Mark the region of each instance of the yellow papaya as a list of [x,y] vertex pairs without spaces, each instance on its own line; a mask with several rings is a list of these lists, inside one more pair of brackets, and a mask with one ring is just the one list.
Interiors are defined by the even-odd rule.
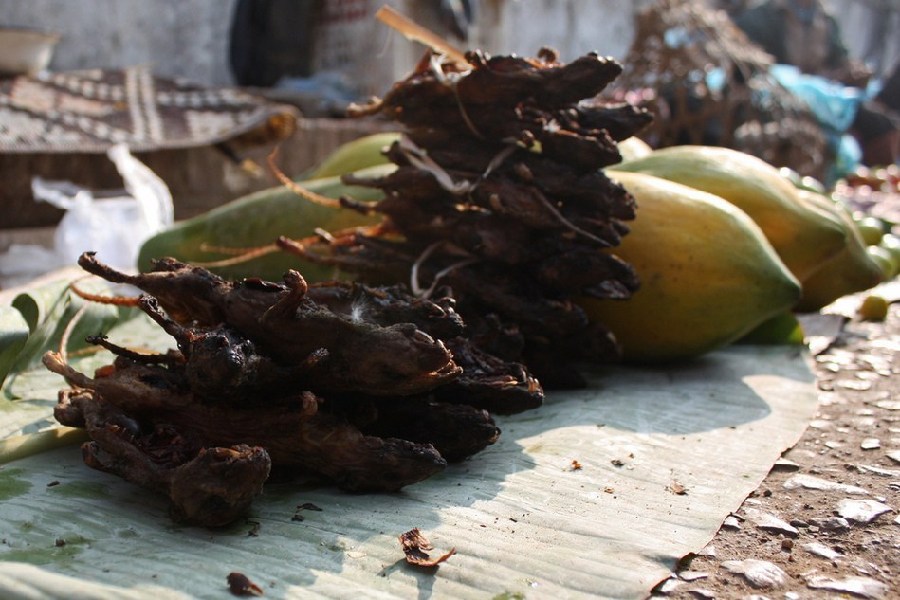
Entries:
[[784,263],[799,280],[812,273],[816,268],[843,248],[846,233],[843,227],[797,200],[797,189],[773,166],[757,157],[727,148],[695,145],[684,145],[658,149],[648,156],[616,165],[614,170],[648,173],[720,196],[744,211],[758,224]]
[[637,214],[620,246],[608,250],[633,265],[641,281],[640,289],[628,300],[577,299],[591,319],[608,327],[618,339],[626,362],[659,362],[683,359],[705,353],[735,341],[766,320],[791,308],[800,296],[799,283],[782,262],[755,222],[734,205],[712,194],[643,173],[609,172],[610,177],[620,182],[636,198]]

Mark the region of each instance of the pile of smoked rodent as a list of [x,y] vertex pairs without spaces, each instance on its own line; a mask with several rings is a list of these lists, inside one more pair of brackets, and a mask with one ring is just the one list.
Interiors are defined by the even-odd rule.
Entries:
[[653,117],[629,104],[601,102],[597,96],[622,72],[619,63],[590,54],[563,65],[551,50],[542,50],[535,59],[467,53],[468,64],[445,61],[439,54],[428,54],[408,78],[395,84],[383,98],[353,109],[353,114],[393,119],[406,133],[387,153],[397,171],[379,178],[345,178],[349,183],[380,188],[385,198],[372,206],[343,201],[346,207],[382,214],[380,225],[337,232],[316,244],[282,244],[310,260],[339,265],[369,282],[406,283],[420,296],[451,293],[478,346],[496,356],[525,363],[547,388],[574,388],[584,384],[573,365],[580,360],[608,362],[619,354],[614,338],[601,323],[591,323],[573,298],[582,296],[627,300],[639,285],[633,269],[607,249],[617,247],[635,214],[634,200],[623,187],[609,179],[602,168],[622,161],[616,144],[647,126]]
[[274,468],[320,477],[350,491],[393,491],[422,480],[496,442],[500,433],[491,414],[510,414],[541,406],[544,386],[573,387],[581,382],[572,364],[579,360],[608,361],[616,358],[615,340],[601,324],[591,323],[572,299],[575,295],[627,299],[639,284],[631,267],[604,249],[617,246],[635,212],[633,198],[600,170],[621,160],[615,144],[645,126],[650,117],[627,104],[609,105],[594,99],[622,70],[615,62],[590,54],[564,65],[549,50],[532,59],[469,53],[465,66],[431,53],[406,80],[396,83],[384,99],[356,110],[356,114],[386,114],[405,126],[405,135],[387,151],[398,170],[384,177],[359,182],[385,191],[384,199],[370,206],[343,199],[347,210],[375,210],[384,217],[378,226],[325,235],[313,245],[283,244],[307,257],[356,272],[359,282],[306,282],[299,271],[288,271],[280,283],[253,278],[230,282],[201,267],[161,256],[148,273],[128,274],[114,270],[88,251],[78,262],[86,271],[109,281],[140,287],[139,307],[174,339],[177,349],[158,355],[139,354],[98,335],[88,340],[113,352],[115,361],[90,376],[77,372],[57,352],[44,355],[45,367],[64,376],[71,388],[62,391],[54,414],[61,424],[85,429],[90,439],[82,448],[86,464],[169,495],[175,520],[207,526],[223,526],[245,513]]

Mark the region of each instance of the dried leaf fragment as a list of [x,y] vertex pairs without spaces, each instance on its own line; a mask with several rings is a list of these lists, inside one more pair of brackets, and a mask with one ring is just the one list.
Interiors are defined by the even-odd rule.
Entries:
[[238,572],[230,572],[227,577],[227,582],[231,593],[238,596],[260,596],[264,595],[263,589],[251,581],[245,574]]
[[259,521],[247,520],[247,523],[251,525],[251,527],[248,531],[247,535],[250,537],[258,537],[261,526],[261,524]]
[[671,493],[677,495],[686,495],[688,492],[688,488],[683,484],[676,480],[672,480],[672,482],[665,488]]
[[757,528],[774,533],[795,537],[799,537],[799,530],[782,519],[773,514],[757,509],[748,507],[744,509],[744,513],[745,517],[755,524]]
[[316,505],[310,502],[308,502],[301,504],[297,505],[295,512],[291,520],[294,521],[304,521],[303,510],[316,511],[321,512],[323,509]]
[[743,575],[752,587],[760,589],[776,589],[783,586],[787,578],[787,574],[779,567],[773,563],[767,561],[755,559],[748,559],[744,560],[730,560],[722,562],[722,567],[731,573]]
[[807,581],[807,585],[810,589],[819,590],[825,590],[848,594],[859,597],[877,600],[885,597],[889,589],[887,585],[881,582],[868,577],[853,576],[840,580],[833,579],[823,575],[810,577]]
[[879,516],[893,510],[889,505],[871,499],[843,499],[837,504],[836,512],[839,516],[854,522],[863,524],[871,522]]
[[407,563],[421,567],[434,567],[443,562],[456,553],[455,548],[451,548],[448,552],[433,558],[427,553],[434,549],[429,540],[422,535],[418,528],[415,528],[398,536]]

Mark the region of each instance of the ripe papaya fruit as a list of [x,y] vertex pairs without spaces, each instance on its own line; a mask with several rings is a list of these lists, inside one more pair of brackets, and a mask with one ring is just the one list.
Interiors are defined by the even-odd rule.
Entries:
[[801,280],[802,296],[796,307],[797,312],[814,312],[843,296],[871,288],[884,280],[883,270],[867,252],[867,246],[850,212],[840,204],[820,194],[808,191],[801,191],[800,196],[806,201],[817,206],[822,210],[831,212],[843,225],[846,235],[846,241],[840,252],[825,262],[816,270]]
[[608,172],[609,176],[623,185],[636,198],[637,214],[620,246],[608,250],[633,265],[641,281],[640,289],[628,300],[577,299],[591,319],[607,326],[616,337],[627,362],[666,362],[697,356],[735,341],[766,320],[791,308],[800,296],[799,283],[782,262],[755,222],[734,205],[712,194],[644,173]]
[[784,263],[799,280],[811,274],[816,268],[843,248],[846,234],[841,225],[797,200],[797,189],[773,166],[757,157],[727,148],[695,145],[684,145],[658,149],[648,156],[616,165],[614,170],[647,173],[720,196],[744,211],[757,223]]
[[[330,232],[346,228],[378,223],[380,216],[365,216],[353,210],[329,208],[302,198],[286,188],[280,186],[247,195],[189,219],[177,223],[147,240],[139,250],[138,267],[142,271],[150,268],[152,258],[172,257],[185,262],[209,262],[228,258],[221,253],[204,250],[203,245],[237,248],[257,247],[272,244],[280,235],[298,239],[313,235],[318,227]],[[278,281],[288,268],[298,269],[309,281],[331,279],[336,276],[335,268],[306,261],[297,256],[276,252],[238,264],[210,269],[224,277],[233,278],[257,276]],[[383,196],[379,190],[343,184],[339,176],[302,181],[303,188],[330,198],[349,196],[360,201],[376,201]],[[357,171],[360,176],[375,176],[387,174],[397,168],[392,163]]]

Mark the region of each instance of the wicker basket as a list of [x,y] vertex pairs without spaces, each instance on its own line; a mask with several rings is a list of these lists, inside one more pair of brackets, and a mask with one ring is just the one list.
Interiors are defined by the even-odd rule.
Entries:
[[752,42],[735,26],[726,13],[689,0],[660,0],[635,14],[635,40],[624,61],[624,72],[609,88],[609,95],[651,110],[655,120],[641,135],[653,148],[682,144],[703,144],[729,147],[755,155],[777,166],[787,166],[803,174],[822,177],[831,159],[828,142],[815,117],[804,103],[781,85],[767,71],[773,59]]

